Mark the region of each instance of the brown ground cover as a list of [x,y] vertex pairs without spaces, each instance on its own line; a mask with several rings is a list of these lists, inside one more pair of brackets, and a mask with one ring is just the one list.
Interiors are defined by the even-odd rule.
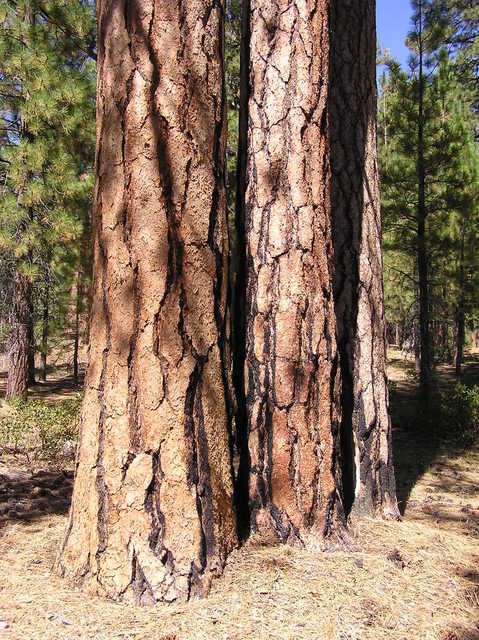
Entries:
[[[161,640],[228,639],[425,640],[479,640],[479,445],[464,451],[454,450],[422,430],[415,418],[415,383],[406,373],[411,366],[398,352],[391,353],[390,377],[395,381],[392,402],[398,492],[403,518],[401,522],[357,520],[350,526],[356,542],[351,551],[322,552],[286,547],[255,547],[249,544],[231,554],[224,576],[213,584],[209,597],[182,605],[158,606],[152,609],[139,609],[128,603],[118,604],[87,596],[50,572],[64,530],[72,480],[70,471],[29,469],[12,459],[0,459],[0,639],[146,639]],[[466,380],[479,380],[479,355],[470,353],[466,365]],[[441,385],[446,389],[453,382],[450,366],[439,369]],[[46,395],[52,399],[66,391],[60,379],[55,381],[58,387]]]

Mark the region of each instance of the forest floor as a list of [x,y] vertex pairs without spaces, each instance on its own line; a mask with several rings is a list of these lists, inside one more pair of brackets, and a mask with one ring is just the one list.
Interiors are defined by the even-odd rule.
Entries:
[[[422,430],[415,416],[417,386],[411,374],[412,364],[398,352],[390,352],[391,395],[398,494],[403,518],[401,522],[357,520],[350,524],[357,548],[354,552],[321,553],[286,547],[255,547],[248,544],[231,554],[223,577],[215,582],[208,598],[184,604],[143,609],[89,597],[50,572],[64,530],[72,482],[71,470],[31,469],[11,459],[0,459],[0,640],[68,640],[72,639],[231,640],[479,640],[479,444],[464,451],[454,450],[438,436]],[[33,392],[52,401],[75,392],[65,371],[48,385],[38,385]],[[479,353],[467,355],[465,382],[479,382]],[[452,368],[445,366],[438,371],[440,385],[445,391],[454,384]]]

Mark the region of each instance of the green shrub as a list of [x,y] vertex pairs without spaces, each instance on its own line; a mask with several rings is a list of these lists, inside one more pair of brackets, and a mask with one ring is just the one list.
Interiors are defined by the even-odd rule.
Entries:
[[459,382],[455,386],[452,392],[441,394],[441,419],[442,427],[447,437],[460,443],[466,445],[472,444],[479,436],[479,385],[469,387]]
[[48,404],[42,399],[26,400],[22,398],[17,398],[8,404],[7,415],[0,417],[0,450],[6,451],[25,458],[28,463],[36,462],[42,460],[52,463],[56,463],[61,459],[73,458],[77,442],[81,400],[79,396],[73,399],[59,401],[53,404]]

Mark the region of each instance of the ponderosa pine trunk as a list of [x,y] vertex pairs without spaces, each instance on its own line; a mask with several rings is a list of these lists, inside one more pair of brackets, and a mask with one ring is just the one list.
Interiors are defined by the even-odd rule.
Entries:
[[[242,74],[247,74],[248,99],[242,101],[243,109],[247,108],[247,162],[240,191],[245,189],[244,224],[246,236],[246,275],[243,294],[246,300],[245,409],[250,461],[249,498],[251,533],[256,541],[303,543],[311,535],[320,537],[331,532],[341,520],[339,440],[340,405],[340,382],[332,288],[332,255],[329,186],[330,181],[327,106],[328,76],[328,0],[251,0],[248,7],[249,64],[243,64]],[[246,161],[240,146],[240,161]]]
[[87,375],[73,497],[67,532],[56,569],[95,592],[116,599],[134,597],[138,603],[184,600],[207,589],[211,577],[221,572],[227,555],[236,543],[230,447],[230,402],[227,322],[228,258],[225,179],[224,3],[213,0],[180,0],[174,3],[161,0],[100,0],[97,4],[98,30],[97,153],[93,223],[94,247],[94,277],[90,337],[90,361]]
[[30,311],[28,303],[28,290],[30,286],[25,277],[18,273],[15,276],[13,285],[12,306],[10,317],[10,338],[9,365],[5,397],[7,400],[26,395],[28,387],[29,359],[29,327]]
[[376,131],[376,40],[374,0],[332,0],[330,34],[331,41],[329,107],[332,183],[331,202],[335,266],[334,291],[342,380],[342,413],[341,434],[345,507],[363,513],[398,517],[398,512],[392,456],[392,438],[386,372],[386,331],[382,275],[381,226]]

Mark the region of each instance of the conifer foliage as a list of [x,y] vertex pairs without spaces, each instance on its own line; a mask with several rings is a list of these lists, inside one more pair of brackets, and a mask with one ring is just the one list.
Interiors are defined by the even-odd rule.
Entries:
[[87,220],[92,183],[91,174],[94,139],[95,68],[92,59],[94,52],[94,20],[90,3],[24,0],[0,3],[0,131],[0,164],[2,197],[0,207],[0,249],[2,261],[4,297],[0,311],[11,353],[7,397],[23,394],[34,377],[35,323],[41,316],[44,326],[42,330],[42,351],[46,359],[49,317],[54,302],[64,298],[73,273],[78,272],[80,238]]
[[[456,22],[451,22],[444,4],[421,0],[413,3],[413,27],[408,39],[411,54],[408,72],[402,69],[393,61],[389,61],[389,73],[382,76],[378,116],[382,185],[382,200],[385,235],[385,287],[391,340],[414,349],[425,395],[431,392],[433,366],[437,360],[454,360],[458,377],[461,373],[468,321],[473,324],[477,313],[477,253],[474,249],[478,239],[478,156],[477,152],[475,95],[461,73],[464,51],[471,52],[474,9],[454,14]],[[442,19],[440,25],[431,18],[441,9]],[[469,64],[469,72],[474,74],[474,65]],[[448,11],[453,11],[453,3],[448,3]],[[458,19],[467,21],[460,26]]]

